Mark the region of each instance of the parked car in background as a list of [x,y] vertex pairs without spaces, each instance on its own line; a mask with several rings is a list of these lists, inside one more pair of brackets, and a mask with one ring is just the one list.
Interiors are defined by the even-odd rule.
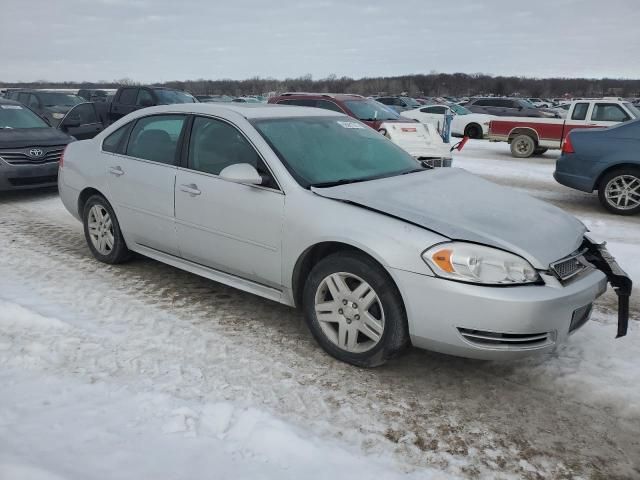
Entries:
[[132,112],[147,107],[161,105],[187,103],[194,103],[198,100],[188,93],[183,91],[163,87],[147,86],[125,86],[118,89],[112,101],[109,105],[109,109],[107,113],[107,119],[108,123],[112,123]]
[[[458,169],[429,169],[387,139],[344,114],[317,108],[200,103],[156,107],[134,112],[92,140],[70,143],[59,173],[59,194],[67,210],[83,223],[87,245],[97,260],[109,264],[122,263],[134,252],[214,280],[303,310],[308,327],[319,344],[332,356],[358,366],[378,366],[410,345],[468,357],[490,359],[510,359],[552,350],[588,320],[593,301],[606,290],[607,275],[617,266],[606,250],[586,237],[585,225],[561,209]],[[628,318],[622,303],[619,327],[624,335]],[[620,298],[630,293],[630,282]]]
[[552,102],[546,100],[541,98],[528,98],[527,100],[536,107],[539,108],[549,108],[553,105]]
[[53,126],[57,126],[71,108],[85,101],[84,99],[74,94],[68,93],[45,90],[27,89],[15,89],[8,92],[7,98],[21,103],[44,118]]
[[375,100],[383,104],[388,106],[398,112],[399,112],[420,107],[421,104],[416,100],[410,97],[402,96],[384,96],[380,97],[376,97]]
[[106,102],[111,101],[117,89],[80,89],[78,92],[78,96],[79,96],[90,102]]
[[560,118],[566,118],[571,105],[570,101],[569,103],[565,103],[559,104],[550,108],[550,110],[554,111],[558,114]]
[[401,116],[417,120],[424,124],[430,124],[435,126],[440,132],[444,123],[445,115],[452,115],[451,130],[451,136],[462,137],[464,136],[475,139],[483,139],[488,133],[489,121],[494,117],[490,115],[473,113],[464,107],[453,103],[451,104],[431,105],[401,112]]
[[524,158],[543,153],[550,149],[560,149],[563,140],[569,132],[575,129],[601,127],[606,127],[630,120],[640,118],[640,112],[630,102],[611,100],[582,100],[571,103],[566,119],[512,118],[502,118],[491,120],[489,128],[489,139],[493,141],[509,142],[513,157]]
[[196,95],[195,98],[200,102],[208,103],[227,102],[231,102],[233,98],[227,95]]
[[75,139],[71,136],[56,128],[52,127],[42,118],[21,103],[5,99],[0,99],[0,191],[55,186],[57,182],[58,163],[66,145]]
[[472,98],[464,107],[474,113],[479,113],[498,116],[538,117],[541,118],[553,118],[558,116],[554,113],[545,111],[537,108],[524,99],[520,98],[492,97],[486,97],[482,98]]
[[561,157],[557,160],[554,178],[561,184],[581,191],[590,192],[597,190],[600,203],[609,211],[622,215],[640,214],[640,120],[635,120],[604,129],[573,130],[566,137],[563,143]]
[[[270,104],[290,105],[320,108],[345,114],[357,119],[377,131],[387,136],[395,143],[417,158],[427,161],[434,166],[451,166],[451,156],[449,144],[444,142],[438,133],[434,130],[427,130],[416,128],[416,121],[402,117],[391,108],[370,98],[352,94],[294,93],[286,93],[269,99]],[[398,128],[392,128],[397,124]]]

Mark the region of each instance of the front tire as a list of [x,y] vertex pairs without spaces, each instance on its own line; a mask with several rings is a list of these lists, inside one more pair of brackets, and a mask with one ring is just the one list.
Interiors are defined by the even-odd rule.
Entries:
[[93,195],[86,202],[83,209],[83,222],[85,237],[90,250],[95,258],[102,262],[110,264],[116,264],[124,262],[130,258],[131,254],[127,247],[114,212],[108,201],[102,195]]
[[545,148],[539,147],[535,149],[533,155],[536,156],[542,155],[548,151],[548,148]]
[[336,359],[361,367],[373,367],[381,365],[404,349],[409,343],[409,335],[405,309],[399,293],[392,279],[384,269],[366,255],[356,252],[339,252],[323,259],[315,265],[305,283],[303,295],[303,309],[306,321],[315,339],[325,351]]
[[640,168],[626,167],[612,170],[604,175],[600,181],[598,189],[598,196],[601,204],[608,210],[613,213],[620,215],[631,215],[640,213]]

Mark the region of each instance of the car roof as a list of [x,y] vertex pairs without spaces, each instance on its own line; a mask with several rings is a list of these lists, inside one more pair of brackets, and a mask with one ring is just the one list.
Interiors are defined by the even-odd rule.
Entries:
[[304,107],[273,104],[253,103],[193,103],[165,105],[138,110],[141,113],[177,113],[181,112],[188,113],[213,115],[224,112],[234,112],[248,119],[259,118],[315,117],[340,116],[346,116],[341,113],[313,107]]
[[292,92],[288,92],[277,96],[278,99],[295,98],[322,99],[348,100],[367,100],[367,98],[357,94],[339,93],[324,93]]

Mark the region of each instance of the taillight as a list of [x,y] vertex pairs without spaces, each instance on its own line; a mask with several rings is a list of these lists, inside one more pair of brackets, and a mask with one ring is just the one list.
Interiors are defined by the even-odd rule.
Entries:
[[571,154],[575,153],[575,151],[573,147],[570,139],[570,135],[567,135],[564,139],[562,145],[561,152],[564,154]]
[[59,160],[59,168],[61,169],[63,166],[64,159],[64,155],[68,146],[68,145],[64,148]]

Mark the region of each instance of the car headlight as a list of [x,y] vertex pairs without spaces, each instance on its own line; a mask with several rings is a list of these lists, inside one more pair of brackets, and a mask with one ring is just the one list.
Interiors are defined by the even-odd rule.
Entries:
[[52,118],[60,120],[60,119],[64,118],[65,114],[61,113],[53,113],[51,114]]
[[509,285],[534,283],[540,280],[538,273],[527,261],[516,255],[497,249],[476,244],[461,242],[450,242],[436,245],[425,251],[422,255],[423,259],[431,269],[436,276],[466,282],[489,285]]

